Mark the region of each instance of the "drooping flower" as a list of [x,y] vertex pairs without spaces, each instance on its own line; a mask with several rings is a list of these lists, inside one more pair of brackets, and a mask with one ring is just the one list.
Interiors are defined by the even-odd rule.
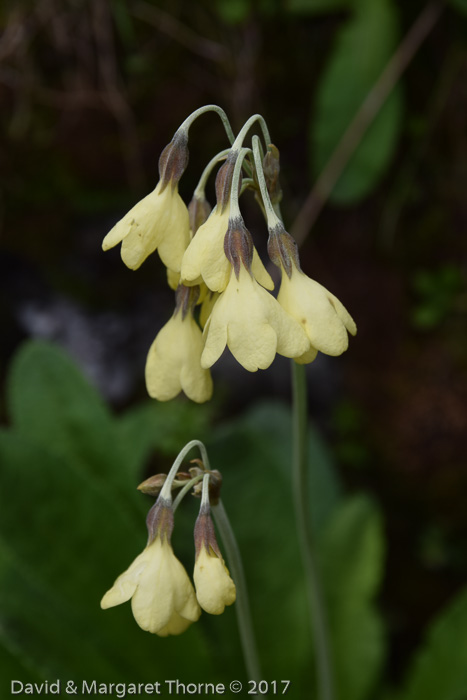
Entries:
[[273,296],[260,286],[241,263],[238,278],[233,269],[227,287],[217,300],[204,329],[205,345],[201,358],[201,365],[205,368],[211,367],[219,358],[227,345],[238,362],[250,372],[269,367],[275,356],[276,352],[289,358],[299,357],[309,350],[310,343],[301,325],[282,308]]
[[269,232],[268,251],[272,261],[281,269],[282,276],[280,289],[277,299],[284,310],[301,324],[310,342],[310,349],[301,356],[294,359],[299,363],[307,363],[314,360],[318,351],[334,356],[342,354],[348,348],[348,333],[355,335],[357,331],[356,324],[341,302],[323,286],[306,275],[301,270],[296,242],[285,230],[279,221]]
[[190,624],[198,619],[201,613],[192,584],[183,566],[174,554],[170,542],[173,525],[173,516],[171,506],[159,499],[152,510],[153,519],[157,520],[147,546],[124,573],[117,578],[113,586],[102,598],[101,607],[105,609],[119,605],[131,599],[132,611],[136,621],[142,629],[161,636],[176,635],[182,633]]
[[147,257],[157,249],[164,264],[173,271],[179,272],[182,258],[190,239],[188,210],[178,193],[178,182],[188,162],[187,132],[179,130],[160,156],[159,163],[160,180],[155,189],[134,206],[113,228],[104,239],[102,247],[107,250],[122,242],[121,253],[122,260],[131,269],[138,269]]
[[[278,301],[285,311],[302,325],[312,346],[316,350],[332,356],[341,355],[348,348],[348,333],[355,335],[357,331],[356,325],[352,318],[341,302],[323,286],[310,278],[292,263],[291,277],[283,270],[280,290],[278,296]],[[315,358],[309,355],[302,358],[296,358],[298,362],[308,362]]]
[[[187,248],[183,257],[181,269],[181,277],[184,284],[198,284],[200,280],[204,280],[209,289],[216,292],[224,291],[229,281],[231,265],[225,254],[224,247],[224,241],[229,225],[230,207],[227,203],[224,209],[217,206],[204,224],[200,226]],[[253,256],[251,267],[253,275],[262,286],[271,291],[274,287],[273,281],[262,263],[257,251],[253,248]]]
[[175,397],[182,391],[192,400],[198,403],[203,403],[211,398],[213,389],[212,379],[209,370],[201,367],[201,355],[203,351],[203,342],[202,333],[193,316],[193,309],[199,292],[198,288],[188,288],[180,286],[177,292],[177,304],[174,314],[158,333],[150,348],[147,358],[145,372],[147,390],[150,396],[160,401],[167,401]]
[[212,549],[208,549],[203,546],[196,558],[193,577],[195,585],[197,599],[202,609],[211,614],[218,615],[223,613],[226,606],[233,604],[236,599],[236,588],[222,557],[216,554]]
[[189,225],[187,208],[179,195],[177,186],[162,189],[160,181],[154,191],[145,197],[132,208],[114,227],[104,239],[102,246],[105,251],[122,242],[121,255],[123,262],[132,270],[137,270],[147,257],[157,249],[162,262],[173,271],[179,272],[183,255],[189,243]]
[[203,492],[200,510],[195,526],[194,535],[196,551],[196,557],[193,575],[197,598],[200,605],[206,612],[216,615],[222,614],[226,606],[233,604],[236,599],[236,588],[222,557],[215,535],[214,527],[210,513],[209,494],[208,486],[209,482],[209,475],[205,475],[203,482]]

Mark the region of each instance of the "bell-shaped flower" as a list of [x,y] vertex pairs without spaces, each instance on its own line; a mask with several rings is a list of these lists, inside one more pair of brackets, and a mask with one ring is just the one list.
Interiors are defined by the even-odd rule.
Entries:
[[212,379],[209,370],[201,366],[201,355],[204,347],[202,333],[193,316],[192,308],[186,310],[179,305],[171,318],[158,333],[150,348],[147,358],[145,372],[146,384],[149,395],[160,401],[167,401],[175,397],[182,391],[192,400],[198,403],[203,403],[211,398],[213,389]]
[[171,525],[168,529],[160,528],[150,540],[147,546],[124,573],[117,578],[113,586],[104,596],[101,601],[101,608],[105,609],[119,605],[131,599],[132,611],[136,621],[142,629],[161,636],[181,634],[190,624],[198,619],[201,613],[192,584],[183,566],[174,554],[170,543]]
[[[201,279],[205,282],[209,289],[216,292],[223,292],[229,283],[231,265],[225,254],[224,247],[224,238],[229,226],[230,206],[226,205],[223,210],[217,205],[206,222],[200,226],[189,244],[183,257],[181,269],[181,276],[183,284],[198,284]],[[251,266],[253,275],[263,287],[272,290],[274,286],[272,279],[264,267],[256,250],[254,248]]]
[[202,609],[211,614],[218,615],[223,613],[226,606],[233,604],[236,599],[236,588],[222,557],[214,552],[212,548],[202,546],[196,558],[193,575],[195,586],[197,599]]
[[103,240],[102,248],[107,250],[122,242],[121,256],[124,263],[130,268],[135,270],[139,268],[146,258],[157,249],[162,262],[174,272],[179,272],[183,255],[189,243],[190,238],[188,209],[178,193],[178,185],[171,183],[163,187],[161,180],[154,190],[134,206],[112,229]]
[[227,345],[236,359],[246,370],[253,371],[269,367],[277,353],[292,358],[299,357],[309,350],[310,343],[301,325],[284,311],[275,298],[259,285],[241,263],[237,276],[233,270],[227,287],[217,300],[204,329],[205,345],[201,358],[201,365],[205,368],[211,367],[219,358]]
[[195,526],[194,535],[196,557],[193,575],[198,602],[205,611],[211,614],[218,615],[224,612],[225,607],[234,603],[236,599],[236,588],[222,557],[215,534],[214,525],[210,513],[209,484],[213,477],[214,473],[204,474],[200,510]]
[[299,322],[304,329],[311,344],[311,349],[304,356],[296,358],[297,362],[305,363],[313,360],[317,351],[334,356],[340,355],[348,348],[348,333],[355,335],[357,331],[356,325],[352,318],[341,302],[323,286],[305,275],[293,262],[290,267],[290,277],[282,268],[282,279],[277,301],[287,313]]

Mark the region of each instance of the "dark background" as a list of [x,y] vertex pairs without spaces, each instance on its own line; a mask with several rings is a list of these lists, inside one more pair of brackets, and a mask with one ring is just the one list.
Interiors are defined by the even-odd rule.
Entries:
[[[336,117],[323,112],[322,87],[354,9],[352,2],[273,1],[159,2],[42,0],[4,3],[0,12],[0,194],[1,382],[16,350],[29,337],[49,339],[67,350],[117,413],[144,399],[144,361],[152,339],[171,314],[173,299],[157,256],[152,256],[137,273],[124,268],[117,250],[102,254],[100,241],[119,217],[156,184],[158,155],[186,116],[203,104],[214,103],[224,107],[236,132],[252,113],[263,113],[281,155],[284,219],[291,226],[319,171],[317,140],[324,125]],[[326,439],[348,491],[369,491],[382,506],[388,558],[380,601],[391,641],[388,669],[391,680],[398,681],[429,620],[458,592],[467,579],[466,438],[467,433],[466,232],[467,218],[467,17],[462,0],[445,7],[407,68],[398,87],[400,106],[379,165],[359,192],[332,196],[302,246],[302,268],[338,296],[356,319],[359,331],[345,356],[337,359],[320,356],[308,369],[310,416]],[[288,398],[288,365],[279,358],[270,370],[250,375],[225,356],[213,373],[216,386],[216,421],[234,416],[258,399]],[[207,114],[190,131],[190,164],[179,189],[187,202],[206,161],[227,144],[219,119]],[[424,2],[385,3],[398,27],[385,55],[374,55],[376,75],[425,8]],[[343,72],[334,79],[334,94],[345,95],[339,109],[348,124],[353,117],[352,79]],[[245,217],[260,251],[265,253],[265,228],[252,200],[245,201]],[[362,61],[372,61],[365,42],[385,44],[384,25],[378,34],[361,34]]]

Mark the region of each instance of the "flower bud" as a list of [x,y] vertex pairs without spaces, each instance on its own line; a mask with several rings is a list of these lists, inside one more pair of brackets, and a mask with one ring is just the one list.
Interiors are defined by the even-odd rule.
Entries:
[[263,160],[263,170],[270,199],[273,205],[279,203],[282,198],[282,192],[279,181],[280,166],[279,151],[275,145],[269,144],[267,152]]

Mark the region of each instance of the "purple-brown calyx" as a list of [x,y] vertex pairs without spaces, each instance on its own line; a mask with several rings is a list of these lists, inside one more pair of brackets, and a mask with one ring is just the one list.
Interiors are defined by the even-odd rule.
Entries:
[[204,195],[201,198],[194,195],[188,207],[190,227],[193,237],[198,229],[198,228],[206,222],[211,212],[211,207]]
[[[235,165],[238,155],[238,151],[230,151],[225,162],[218,171],[216,178],[215,187],[218,213],[222,213],[230,201],[232,181]],[[241,175],[239,181],[239,193],[241,188]]]
[[193,311],[199,298],[200,292],[200,285],[188,286],[181,284],[177,288],[175,295],[176,302],[175,305],[175,313],[178,313],[181,309],[182,315],[182,320],[184,320],[188,313]]
[[210,513],[210,508],[209,504],[202,504],[200,510],[194,529],[194,537],[196,556],[199,555],[204,546],[209,555],[213,551],[221,560],[222,557],[215,534],[214,525]]
[[161,184],[160,192],[163,192],[166,187],[170,183],[173,189],[178,183],[187,166],[189,157],[188,144],[188,136],[187,132],[183,130],[179,130],[175,134],[171,142],[165,147],[160,156],[159,161],[159,172]]
[[299,270],[301,269],[299,260],[298,247],[295,241],[289,233],[288,234],[282,225],[278,223],[275,227],[269,230],[269,237],[267,247],[269,256],[273,263],[280,268],[284,269],[289,279],[292,274],[292,264]]
[[160,496],[149,512],[146,521],[148,532],[148,545],[152,543],[156,537],[160,537],[161,540],[166,539],[170,541],[173,528],[173,511],[171,501],[170,501]]
[[242,263],[247,271],[251,273],[251,267],[254,247],[251,235],[246,228],[241,215],[229,220],[229,224],[227,232],[224,239],[224,251],[226,256],[233,268],[237,279],[239,278],[240,267]]

